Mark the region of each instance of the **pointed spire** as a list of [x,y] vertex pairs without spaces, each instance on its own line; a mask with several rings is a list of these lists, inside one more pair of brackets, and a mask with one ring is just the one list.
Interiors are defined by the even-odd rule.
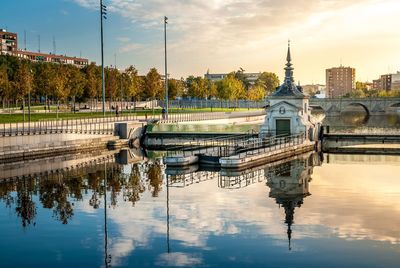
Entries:
[[290,40],[288,40],[288,44],[287,59],[286,67],[284,68],[285,70],[285,82],[286,84],[290,84],[294,82],[293,73],[293,68],[291,62],[290,44]]
[[288,45],[287,58],[287,62],[290,63],[291,61],[290,45],[290,40],[288,40]]

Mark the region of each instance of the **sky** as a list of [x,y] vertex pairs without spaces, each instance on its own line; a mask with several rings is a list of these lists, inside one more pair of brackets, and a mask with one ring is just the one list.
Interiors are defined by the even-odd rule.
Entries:
[[[242,68],[247,72],[259,72],[264,71],[275,72],[282,81],[288,41],[290,38],[295,80],[302,84],[325,83],[325,69],[342,65],[356,68],[356,81],[371,81],[380,75],[400,71],[400,39],[399,0],[199,0],[104,0],[104,4],[108,7],[108,14],[105,23],[105,65],[117,65],[120,69],[133,64],[143,75],[153,66],[164,74],[164,32],[163,17],[168,16],[167,34],[168,72],[171,77],[178,78],[190,75],[203,76],[208,70],[212,73],[227,73]],[[24,30],[27,34],[27,50],[38,51],[38,35],[41,35],[41,52],[53,52],[53,35],[56,39],[56,53],[86,57],[100,65],[99,0],[3,0],[1,6],[0,27],[19,34],[19,48],[24,49]]]

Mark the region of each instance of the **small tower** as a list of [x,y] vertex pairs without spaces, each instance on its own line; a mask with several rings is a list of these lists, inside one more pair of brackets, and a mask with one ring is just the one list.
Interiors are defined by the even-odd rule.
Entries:
[[309,97],[303,94],[301,86],[297,86],[294,81],[293,73],[292,60],[289,40],[286,60],[287,60],[285,68],[285,77],[282,85],[278,87],[274,93],[268,96],[269,104],[267,107],[267,114],[264,122],[261,126],[260,135],[262,138],[270,136],[274,136],[304,134],[307,139],[316,140],[319,126],[319,122],[312,117],[310,108],[309,107]]

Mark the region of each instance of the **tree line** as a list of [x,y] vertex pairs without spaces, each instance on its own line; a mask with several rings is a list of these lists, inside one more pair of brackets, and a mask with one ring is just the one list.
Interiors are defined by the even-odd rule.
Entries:
[[[44,62],[34,62],[7,55],[0,55],[0,98],[4,108],[6,104],[24,102],[29,94],[32,101],[41,103],[60,102],[85,102],[97,100],[101,100],[102,96],[101,68],[93,63],[83,68],[79,68],[73,65],[69,65]],[[248,81],[242,69],[229,73],[223,80],[214,82],[202,77],[189,76],[185,79],[168,79],[168,91],[169,99],[186,98],[235,100],[239,99],[260,100],[273,91],[279,84],[279,80],[276,74],[268,72],[261,73],[258,79],[252,82]],[[123,100],[130,101],[164,99],[164,80],[155,67],[151,68],[145,76],[138,75],[138,71],[134,66],[130,66],[123,71],[108,67],[105,68],[105,91],[106,99],[111,102]]]

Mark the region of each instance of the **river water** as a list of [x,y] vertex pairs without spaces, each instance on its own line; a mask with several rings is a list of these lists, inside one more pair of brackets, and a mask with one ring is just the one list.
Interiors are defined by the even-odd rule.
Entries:
[[136,152],[125,151],[115,154],[110,152],[103,155],[85,155],[1,166],[0,193],[0,245],[1,267],[156,267],[160,266],[179,267],[397,267],[400,262],[400,164],[400,156],[338,155],[309,154],[245,171],[213,170],[201,170],[197,165],[184,170],[166,168],[160,159],[143,160]]

